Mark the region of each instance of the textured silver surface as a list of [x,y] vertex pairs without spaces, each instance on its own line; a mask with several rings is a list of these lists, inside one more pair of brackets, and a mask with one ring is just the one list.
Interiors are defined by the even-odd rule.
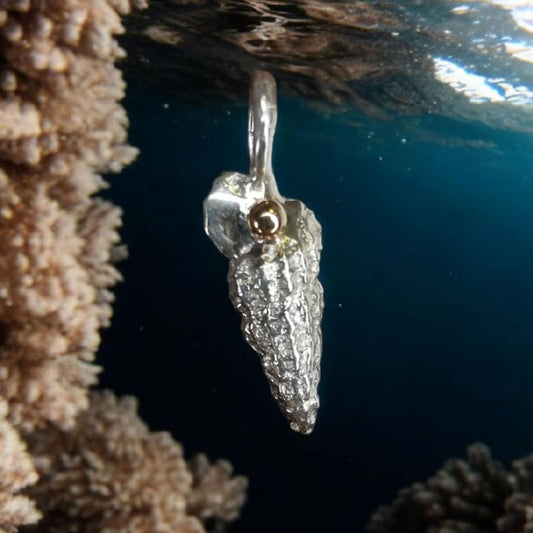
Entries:
[[[242,316],[242,331],[247,341],[259,355],[274,398],[294,431],[306,434],[312,432],[319,403],[317,389],[320,376],[320,362],[322,347],[320,324],[323,310],[323,291],[318,279],[321,244],[321,228],[313,213],[300,201],[283,198],[278,192],[270,164],[273,137],[276,119],[274,78],[264,72],[255,72],[252,78],[250,113],[250,148],[251,174],[227,172],[215,180],[210,194],[204,202],[204,219],[206,232],[220,251],[229,258],[228,278],[230,299]],[[265,199],[276,201],[285,209],[287,223],[283,231],[272,240],[261,240],[250,231],[248,219],[252,206]]]

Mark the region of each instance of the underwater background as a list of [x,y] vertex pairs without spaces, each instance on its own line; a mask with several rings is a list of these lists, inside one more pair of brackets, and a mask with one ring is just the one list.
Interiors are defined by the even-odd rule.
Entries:
[[[119,265],[125,281],[117,287],[112,328],[105,330],[98,360],[104,368],[101,385],[139,398],[141,417],[155,430],[167,430],[185,445],[186,457],[200,451],[230,459],[237,473],[249,477],[248,499],[240,519],[228,528],[233,532],[363,531],[374,509],[391,501],[401,488],[428,477],[449,457],[463,456],[468,445],[480,441],[490,446],[495,457],[506,463],[533,451],[533,208],[533,68],[533,7],[527,2],[395,2],[390,4],[313,2],[279,3],[250,0],[211,3],[156,1],[131,24],[131,35],[126,37],[128,95],[124,103],[130,119],[130,143],[142,149],[138,161],[113,180],[104,195],[125,210],[122,239],[129,247],[129,258]],[[272,398],[257,356],[240,335],[240,318],[227,298],[227,262],[203,232],[202,205],[214,179],[224,170],[247,172],[247,73],[255,67],[273,71],[281,85],[273,166],[281,194],[305,201],[323,225],[323,248],[320,279],[325,290],[324,339],[318,420],[310,437],[292,433]],[[136,40],[137,32],[163,46]],[[307,82],[298,76],[306,67]]]
[[532,451],[533,315],[533,140],[530,135],[442,117],[400,117],[383,122],[366,119],[357,113],[323,114],[296,98],[280,100],[273,166],[282,195],[301,199],[314,210],[323,227],[324,246],[320,277],[325,289],[324,342],[318,421],[310,437],[292,433],[271,397],[257,356],[240,335],[240,319],[227,297],[227,262],[202,231],[202,203],[215,177],[225,170],[247,171],[247,103],[208,102],[193,105],[132,80],[125,104],[131,120],[131,143],[143,149],[138,161],[113,181],[106,195],[124,209],[123,241],[128,244],[130,258],[120,265],[126,281],[118,287],[113,326],[105,332],[99,358],[105,369],[101,385],[140,397],[140,414],[155,429],[166,429],[186,444],[186,455],[202,449],[211,455],[227,457],[250,481],[248,502],[231,531],[362,531],[375,506],[389,502],[400,488],[430,475],[446,458],[463,454],[467,445],[478,440],[489,444],[497,458],[506,462]]
[[[532,324],[533,24],[533,0],[186,0],[50,0],[0,0],[0,530],[12,533],[211,533],[234,532],[519,533],[533,532]],[[323,225],[323,249],[320,277],[325,290],[321,402],[316,429],[306,437],[293,432],[276,407],[257,356],[241,336],[240,318],[228,300],[227,263],[203,232],[202,203],[221,171],[247,171],[248,86],[255,70],[269,71],[278,82],[279,118],[274,150],[274,169],[281,193],[305,201]]]

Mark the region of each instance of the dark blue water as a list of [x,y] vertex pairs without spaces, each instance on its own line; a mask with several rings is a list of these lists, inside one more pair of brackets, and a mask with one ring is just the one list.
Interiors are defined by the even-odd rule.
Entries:
[[[187,456],[203,450],[212,458],[227,457],[250,481],[249,499],[241,520],[230,527],[233,532],[361,531],[375,506],[389,502],[399,488],[429,475],[449,456],[462,454],[467,444],[480,439],[491,446],[496,457],[506,461],[532,451],[533,385],[533,141],[523,136],[437,118],[409,118],[378,124],[345,115],[326,117],[295,101],[281,101],[273,165],[282,194],[301,199],[314,210],[323,227],[324,246],[321,279],[325,290],[324,345],[319,417],[312,436],[293,434],[275,406],[257,357],[240,335],[240,320],[227,297],[226,262],[202,231],[202,203],[214,178],[224,170],[247,171],[246,107],[227,104],[187,107],[163,95],[132,86],[126,105],[131,117],[131,142],[143,151],[137,162],[113,181],[108,196],[125,209],[123,239],[129,246],[130,258],[119,266],[126,281],[118,287],[113,326],[104,333],[99,362],[105,366],[102,385],[140,397],[140,413],[153,429],[168,430],[184,444]],[[461,146],[456,137],[481,140],[484,147]]]

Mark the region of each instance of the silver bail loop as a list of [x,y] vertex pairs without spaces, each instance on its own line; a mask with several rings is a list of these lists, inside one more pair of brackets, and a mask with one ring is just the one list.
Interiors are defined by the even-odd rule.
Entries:
[[265,199],[278,199],[279,195],[272,168],[272,155],[273,143],[277,118],[277,104],[276,83],[274,77],[266,71],[254,71],[251,75],[251,80],[249,104],[249,122],[248,135],[250,166],[250,173],[255,183],[264,187]]

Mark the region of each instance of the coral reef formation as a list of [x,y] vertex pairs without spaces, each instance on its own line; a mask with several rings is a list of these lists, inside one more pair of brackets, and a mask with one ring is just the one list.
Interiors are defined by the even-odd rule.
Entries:
[[[120,103],[126,86],[114,62],[125,55],[114,38],[123,31],[122,16],[145,5],[145,0],[0,0],[0,532],[13,533],[20,525],[35,523],[43,512],[44,518],[34,529],[49,531],[118,531],[186,533],[204,531],[203,521],[225,522],[236,518],[244,500],[245,478],[231,478],[231,469],[225,461],[210,465],[201,459],[192,474],[188,469],[180,446],[166,433],[151,433],[137,416],[133,398],[118,400],[110,393],[94,393],[89,403],[89,387],[96,382],[99,369],[94,363],[101,328],[110,324],[112,296],[111,287],[122,277],[113,264],[126,254],[117,231],[121,223],[121,209],[93,195],[107,185],[100,173],[117,172],[134,159],[138,151],[127,144],[127,116]],[[29,455],[21,435],[31,444]]]
[[6,419],[7,411],[7,402],[0,400],[0,533],[11,533],[16,531],[17,526],[32,523],[38,520],[41,515],[36,509],[34,504],[26,495],[21,495],[20,491],[37,480],[37,475],[25,445],[21,440],[17,432]]
[[499,518],[497,523],[498,531],[504,533],[527,532],[533,531],[533,455],[514,461],[512,467],[512,473],[510,480],[512,485],[513,493],[505,500],[505,514]]
[[119,102],[124,93],[124,82],[113,62],[123,53],[111,36],[122,31],[120,15],[129,11],[130,1],[60,1],[1,0],[0,5],[0,53],[3,60],[0,75],[0,322],[3,335],[1,351],[0,395],[9,402],[9,418],[15,426],[26,431],[48,419],[66,428],[72,425],[79,410],[87,407],[87,389],[95,380],[98,369],[92,363],[99,341],[99,328],[108,324],[111,314],[109,289],[121,276],[109,262],[118,239],[116,230],[120,222],[120,209],[91,196],[105,185],[98,172],[117,171],[134,158],[137,152],[126,144],[127,117]]
[[452,459],[446,462],[436,474],[423,483],[416,483],[410,487],[401,490],[391,505],[378,508],[372,516],[367,529],[372,533],[517,533],[523,531],[533,531],[533,455],[516,461],[508,471],[500,463],[492,459],[489,448],[482,444],[478,443],[470,446],[467,451],[467,459]]
[[242,476],[232,477],[233,469],[230,463],[224,460],[218,460],[212,465],[205,454],[199,454],[187,463],[192,475],[192,487],[187,499],[187,509],[190,514],[197,517],[204,522],[217,524],[232,521],[238,518],[246,497],[245,490],[247,486],[247,480]]
[[92,393],[90,408],[78,417],[74,431],[64,431],[51,425],[45,429],[35,432],[30,441],[30,447],[42,480],[28,491],[46,515],[36,530],[50,533],[68,531],[101,532],[137,532],[200,533],[204,531],[202,523],[210,519],[229,521],[236,519],[243,504],[247,481],[241,477],[231,478],[232,468],[223,460],[211,466],[204,455],[193,460],[190,471],[183,457],[182,448],[166,433],[151,433],[136,413],[136,400],[131,397],[115,398],[111,392]]

